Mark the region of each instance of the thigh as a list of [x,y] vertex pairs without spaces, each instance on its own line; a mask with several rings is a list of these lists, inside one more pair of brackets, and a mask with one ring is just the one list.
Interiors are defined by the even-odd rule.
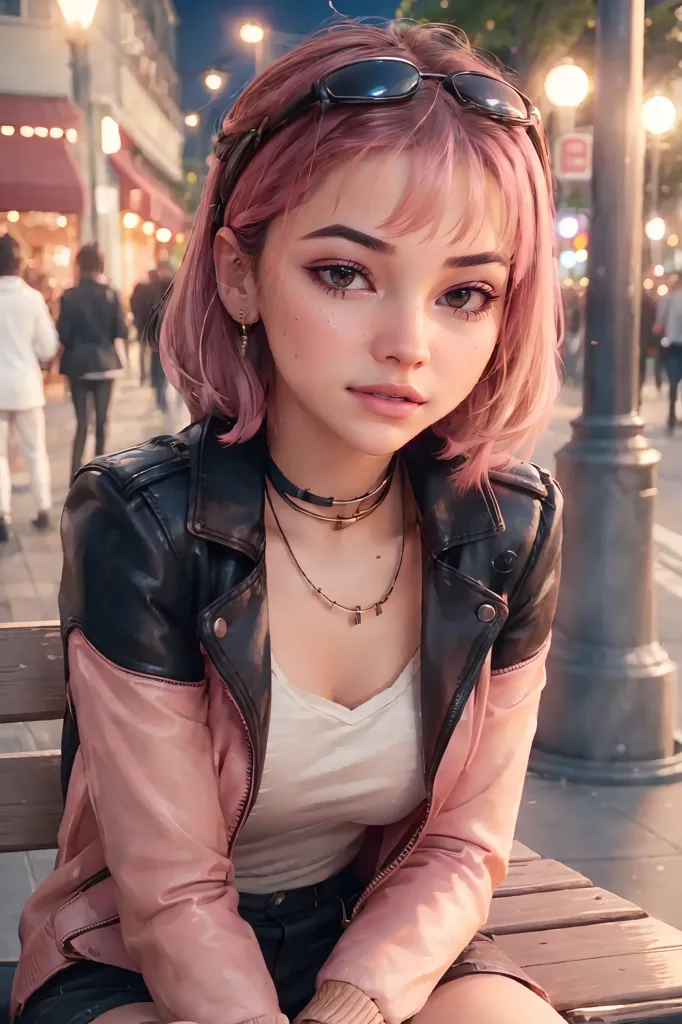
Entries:
[[19,411],[15,415],[15,420],[20,443],[25,454],[31,454],[42,449],[45,444],[45,415],[43,407],[37,407],[32,409]]
[[17,1024],[83,1024],[116,1010],[140,1005],[149,1005],[150,1014],[131,1018],[129,1024],[155,1019],[151,997],[140,974],[120,968],[88,961],[78,963],[59,972],[28,1000]]
[[424,1008],[412,1019],[415,1024],[483,1024],[561,1024],[562,1018],[541,996],[515,979],[503,975],[482,973],[468,975],[442,985],[436,989]]
[[112,393],[113,384],[113,380],[101,380],[95,382],[94,395],[96,423],[100,425],[104,424],[106,421]]
[[88,402],[89,382],[84,379],[72,379],[70,382],[70,387],[73,406],[79,426],[87,423],[87,408]]
[[9,425],[12,414],[6,411],[0,411],[0,458],[6,458],[8,453],[9,439]]

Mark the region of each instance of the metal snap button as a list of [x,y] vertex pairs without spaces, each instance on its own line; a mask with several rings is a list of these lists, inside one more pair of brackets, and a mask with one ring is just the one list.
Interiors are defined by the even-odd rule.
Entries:
[[507,574],[514,570],[513,569],[517,560],[517,554],[511,550],[507,550],[506,552],[498,554],[493,561],[493,566],[496,571],[501,574]]
[[225,637],[227,632],[227,624],[224,618],[220,617],[214,621],[213,627],[214,633],[217,638],[221,639]]
[[477,611],[477,616],[480,621],[487,623],[492,622],[496,617],[497,612],[494,606],[486,603],[480,606]]
[[277,906],[281,905],[284,901],[286,897],[286,893],[280,892],[276,893],[273,899],[274,904]]
[[195,531],[199,533],[203,531],[204,527],[204,525],[203,521],[199,520],[195,521],[194,526]]

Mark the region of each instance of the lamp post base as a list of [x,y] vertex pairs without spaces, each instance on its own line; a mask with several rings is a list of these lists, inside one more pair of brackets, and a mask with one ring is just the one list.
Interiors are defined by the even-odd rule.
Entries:
[[535,749],[532,751],[529,768],[532,774],[541,778],[596,785],[649,785],[682,782],[682,742],[676,741],[674,754],[669,757],[650,760],[614,762],[591,761],[554,754]]

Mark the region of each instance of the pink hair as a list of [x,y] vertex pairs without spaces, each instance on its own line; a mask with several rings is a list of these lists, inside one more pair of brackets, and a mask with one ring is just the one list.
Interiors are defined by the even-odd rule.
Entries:
[[[228,201],[224,221],[235,233],[243,251],[257,262],[271,221],[302,202],[340,162],[355,164],[378,155],[408,152],[412,158],[412,179],[403,199],[385,227],[405,232],[427,225],[446,201],[456,165],[465,164],[470,188],[466,222],[457,226],[458,238],[475,229],[483,219],[490,177],[498,184],[514,259],[498,343],[485,373],[465,400],[433,428],[444,441],[442,457],[467,456],[458,478],[461,488],[481,485],[495,452],[519,450],[533,440],[545,422],[559,388],[558,342],[561,329],[561,308],[553,250],[554,212],[544,173],[527,132],[522,128],[507,128],[457,103],[433,81],[425,81],[416,97],[405,103],[330,108],[320,122],[319,106],[284,129],[260,150],[242,175]],[[236,443],[250,438],[262,424],[273,367],[262,324],[254,330],[249,359],[241,357],[238,327],[219,301],[211,243],[211,206],[215,203],[223,165],[215,159],[209,172],[189,244],[162,324],[160,346],[164,368],[196,419],[214,411],[235,419],[224,440]],[[401,56],[432,72],[480,71],[499,75],[451,27],[394,22],[385,27],[350,22],[313,38],[273,63],[242,94],[223,125],[225,134],[238,134],[255,127],[305,93],[316,79],[348,62],[369,57]]]

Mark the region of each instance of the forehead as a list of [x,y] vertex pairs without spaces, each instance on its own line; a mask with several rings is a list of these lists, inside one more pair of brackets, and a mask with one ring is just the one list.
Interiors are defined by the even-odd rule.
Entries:
[[[414,192],[419,190],[419,166],[412,155],[405,153],[372,158],[340,167],[326,177],[316,190],[308,195],[290,217],[290,230],[299,236],[326,225],[339,222],[392,242],[399,252],[418,248],[448,249],[448,254],[495,250],[503,252],[511,259],[511,241],[505,228],[508,224],[499,187],[490,174],[485,176],[485,204],[475,219],[471,215],[470,184],[467,169],[463,163],[456,163],[449,181],[436,197]],[[423,215],[410,218],[416,222],[405,225],[405,211],[410,207],[419,208]]]

